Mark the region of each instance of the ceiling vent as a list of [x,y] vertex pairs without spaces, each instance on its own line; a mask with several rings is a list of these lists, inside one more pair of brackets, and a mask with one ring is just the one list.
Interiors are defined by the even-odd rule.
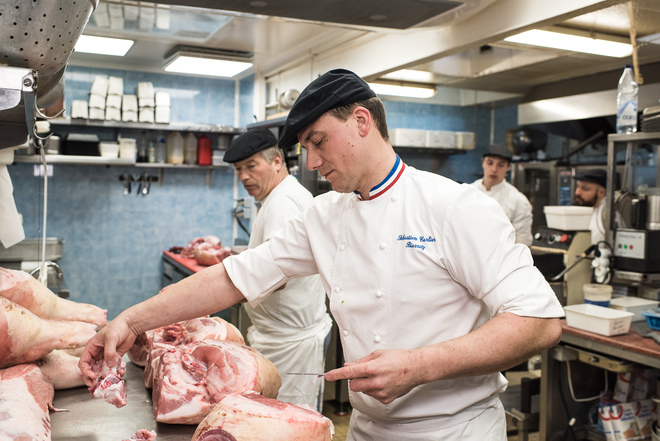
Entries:
[[[433,18],[451,11],[463,5],[466,1],[440,0],[409,0],[404,2],[399,0],[374,0],[366,1],[344,0],[337,0],[330,2],[311,2],[307,0],[266,0],[256,1],[234,0],[191,0],[184,3],[188,6],[239,12],[243,13],[281,17],[318,22],[324,22],[360,26],[376,27],[396,29],[407,29]],[[173,4],[182,4],[181,0],[162,0],[158,3]]]

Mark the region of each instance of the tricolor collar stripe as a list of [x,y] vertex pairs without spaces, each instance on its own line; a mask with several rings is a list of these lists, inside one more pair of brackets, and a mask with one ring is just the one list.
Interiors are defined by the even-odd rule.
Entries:
[[[392,169],[386,178],[382,182],[375,186],[370,190],[369,197],[370,200],[374,199],[379,196],[387,192],[398,180],[402,174],[406,166],[400,159],[400,158],[397,154],[397,159]],[[359,200],[363,200],[357,192],[356,193],[359,199]]]

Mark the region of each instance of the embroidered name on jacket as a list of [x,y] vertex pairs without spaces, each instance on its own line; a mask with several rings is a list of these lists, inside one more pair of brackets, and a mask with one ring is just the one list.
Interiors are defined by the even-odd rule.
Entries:
[[401,241],[405,242],[405,248],[412,248],[419,249],[423,251],[425,250],[428,244],[436,242],[436,238],[430,236],[423,236],[425,235],[418,236],[408,235],[402,234],[397,237],[397,241]]

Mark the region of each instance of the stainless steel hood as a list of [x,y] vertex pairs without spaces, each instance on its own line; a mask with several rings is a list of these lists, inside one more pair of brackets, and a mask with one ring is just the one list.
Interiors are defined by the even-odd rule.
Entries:
[[58,101],[63,92],[63,78],[67,62],[86,23],[99,0],[75,0],[39,1],[3,0],[0,4],[0,92],[0,129],[4,135],[0,139],[0,149],[11,147],[24,143],[27,139],[28,133],[32,134],[38,108],[47,107]]

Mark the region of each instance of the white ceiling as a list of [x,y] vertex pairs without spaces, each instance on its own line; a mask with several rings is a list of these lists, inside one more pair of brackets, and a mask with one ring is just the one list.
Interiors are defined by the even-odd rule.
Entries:
[[[176,45],[249,52],[255,67],[244,75],[253,74],[274,89],[302,88],[318,74],[335,67],[349,68],[372,82],[403,68],[428,71],[439,92],[431,101],[461,104],[521,100],[537,88],[576,78],[612,71],[620,72],[625,64],[632,63],[631,56],[623,59],[528,47],[503,42],[503,38],[527,30],[557,27],[629,41],[631,25],[627,3],[621,0],[375,0],[365,3],[352,0],[269,0],[248,2],[239,0],[166,0],[162,3],[102,0],[83,34],[133,38],[137,41],[125,57],[103,57],[73,52],[69,64],[163,73],[164,58]],[[654,74],[643,66],[660,62],[660,0],[632,0],[633,26],[638,38],[638,58],[641,74],[653,80]],[[139,19],[134,20],[135,14],[147,18],[156,15],[169,30],[147,25],[141,32]],[[655,42],[641,41],[655,35]]]

